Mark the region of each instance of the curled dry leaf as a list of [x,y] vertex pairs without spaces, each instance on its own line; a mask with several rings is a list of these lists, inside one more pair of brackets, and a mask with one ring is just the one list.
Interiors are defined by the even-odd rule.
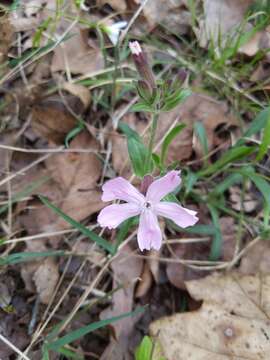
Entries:
[[47,258],[46,260],[42,262],[42,263],[35,272],[33,278],[36,288],[37,292],[39,295],[41,302],[45,304],[48,304],[51,299],[59,278],[58,266],[52,258]]
[[157,341],[164,355],[167,360],[205,360],[228,360],[232,359],[239,360],[245,359],[260,360],[268,360],[270,349],[269,335],[270,328],[269,324],[270,298],[270,275],[242,276],[236,273],[232,273],[227,275],[215,274],[200,280],[190,281],[185,284],[191,296],[197,300],[203,300],[203,304],[199,310],[175,315],[161,319],[151,324],[150,331]]
[[[141,276],[143,265],[143,260],[136,257],[132,257],[132,249],[127,245],[119,251],[118,255],[111,265],[113,272],[114,279],[113,284],[114,289],[120,286],[124,287],[114,292],[112,299],[112,306],[101,313],[101,319],[109,318],[123,313],[132,311],[133,307],[134,289],[135,291],[136,280]],[[102,356],[102,359],[121,360],[128,359],[128,348],[131,335],[134,327],[134,323],[139,319],[135,317],[123,319],[113,324],[114,334],[114,338],[117,340],[112,340]]]
[[90,74],[104,68],[104,62],[102,53],[99,48],[95,47],[90,47],[87,37],[88,31],[81,30],[79,26],[75,26],[71,32],[71,37],[55,48],[51,66],[51,70],[54,72],[59,71],[65,71],[70,72],[76,74]]

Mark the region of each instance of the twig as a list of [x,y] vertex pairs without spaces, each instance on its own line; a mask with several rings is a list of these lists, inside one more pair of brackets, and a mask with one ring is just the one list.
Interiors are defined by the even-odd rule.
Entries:
[[24,354],[14,345],[6,338],[2,335],[0,333],[0,340],[3,342],[13,350],[19,355],[20,355],[21,358],[25,360],[31,360]]

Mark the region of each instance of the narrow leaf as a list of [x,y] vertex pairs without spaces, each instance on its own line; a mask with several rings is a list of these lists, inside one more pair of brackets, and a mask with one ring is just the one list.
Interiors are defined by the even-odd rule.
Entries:
[[243,159],[255,151],[256,147],[239,146],[241,147],[234,147],[232,148],[228,151],[218,160],[216,162],[205,169],[198,172],[197,175],[200,176],[208,176],[222,169],[227,165],[237,160]]
[[103,238],[92,231],[85,227],[75,220],[67,215],[61,210],[50,202],[46,197],[39,195],[40,200],[57,214],[61,217],[67,222],[83,234],[90,239],[95,242],[106,250],[113,254],[114,250],[114,247],[107,241]]
[[263,134],[262,141],[260,145],[258,155],[257,153],[256,161],[261,161],[264,156],[267,152],[268,151],[268,147],[270,144],[270,113],[269,111],[267,112],[268,116],[264,129]]
[[184,129],[186,125],[184,124],[180,124],[171,129],[171,130],[166,136],[163,142],[161,152],[161,163],[164,164],[164,160],[165,161],[168,149],[169,146],[175,137]]
[[205,155],[208,154],[208,144],[206,131],[204,126],[202,122],[195,122],[194,126],[194,130],[198,138],[203,150],[203,154]]
[[39,252],[28,252],[14,253],[1,258],[0,259],[0,265],[2,266],[7,265],[11,265],[29,261],[36,261],[37,259],[38,258],[54,256],[61,256],[65,255],[65,252],[60,250],[55,250],[57,251]]
[[153,344],[151,338],[148,336],[144,336],[144,337],[141,343],[135,352],[135,360],[151,360],[151,357],[153,349]]
[[122,319],[126,317],[134,316],[144,311],[146,307],[140,307],[135,310],[136,311],[126,313],[107,319],[95,322],[88,325],[79,329],[72,331],[66,335],[51,343],[47,345],[47,349],[50,350],[56,350],[56,351],[61,347],[71,343],[76,340],[84,336],[93,331],[106,326],[117,321]]

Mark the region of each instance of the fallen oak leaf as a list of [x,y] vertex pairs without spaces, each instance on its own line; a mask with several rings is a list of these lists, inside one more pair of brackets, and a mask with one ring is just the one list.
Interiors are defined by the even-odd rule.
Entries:
[[235,272],[227,275],[213,274],[203,279],[186,282],[187,288],[191,296],[197,300],[203,300],[203,305],[199,310],[175,315],[161,319],[151,324],[150,329],[151,336],[155,336],[167,360],[227,360],[231,359],[238,360],[246,359],[259,360],[269,360],[270,345],[269,338],[270,326],[269,322],[270,308],[270,275],[242,276]]

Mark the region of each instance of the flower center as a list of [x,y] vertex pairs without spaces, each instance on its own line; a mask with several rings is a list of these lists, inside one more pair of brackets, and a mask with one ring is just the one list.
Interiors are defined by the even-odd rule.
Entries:
[[144,206],[146,209],[150,209],[151,207],[151,203],[149,202],[145,202]]

